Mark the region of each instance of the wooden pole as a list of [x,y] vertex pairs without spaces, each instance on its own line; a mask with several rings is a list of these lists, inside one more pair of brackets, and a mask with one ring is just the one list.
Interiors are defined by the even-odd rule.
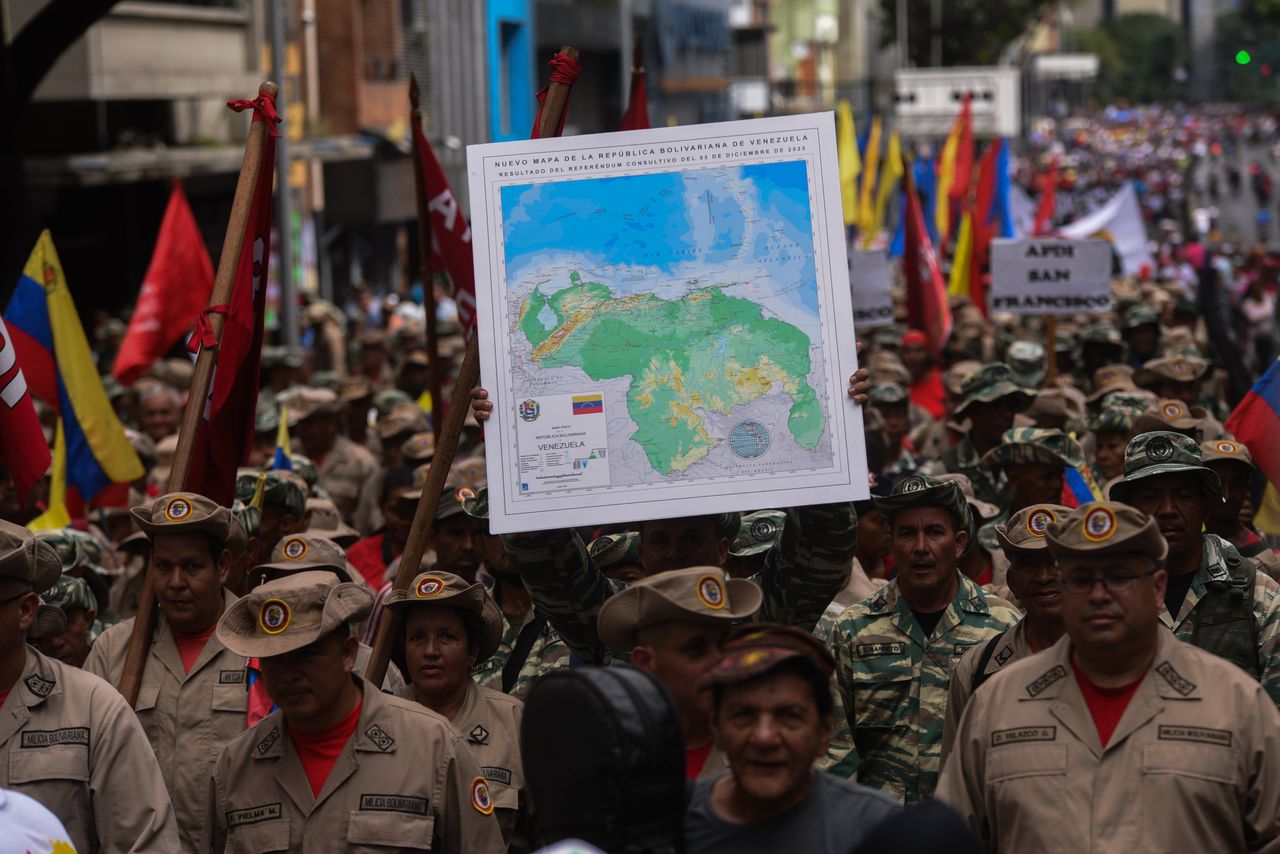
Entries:
[[1046,372],[1044,384],[1046,388],[1057,385],[1058,370],[1056,352],[1056,315],[1049,315],[1046,320],[1045,330],[1046,344]]
[[415,178],[415,196],[417,211],[417,226],[421,276],[424,292],[424,302],[426,345],[429,361],[429,388],[432,410],[432,427],[437,446],[441,439],[444,415],[436,311],[431,262],[432,241],[428,205],[417,132],[423,122],[420,106],[420,90],[415,74],[411,74],[409,92],[411,108],[411,120],[414,124],[413,143],[413,163]]
[[[404,590],[419,572],[422,558],[429,541],[441,495],[453,461],[470,402],[470,392],[479,381],[479,357],[477,336],[474,331],[469,335],[466,351],[435,452],[393,584],[393,589]],[[388,665],[397,627],[398,616],[389,609],[383,609],[371,655],[363,677],[373,685],[381,685]],[[552,82],[542,109],[539,136],[543,138],[554,136],[570,90],[569,86]],[[565,46],[559,52],[574,59],[578,58],[578,50]]]
[[[251,123],[209,305],[226,305],[231,301],[237,269],[242,252],[246,227],[262,164],[262,154],[268,128],[266,120]],[[219,351],[217,347],[202,347],[196,361],[192,382],[178,437],[178,441],[166,488],[167,492],[181,491],[185,486],[198,433],[204,424],[203,413]],[[149,562],[141,588],[138,608],[118,689],[132,707],[136,703],[156,620],[154,587],[151,567]],[[213,313],[208,317],[215,339],[220,339],[225,320],[221,314]],[[275,97],[279,89],[273,82],[262,82],[258,93]]]

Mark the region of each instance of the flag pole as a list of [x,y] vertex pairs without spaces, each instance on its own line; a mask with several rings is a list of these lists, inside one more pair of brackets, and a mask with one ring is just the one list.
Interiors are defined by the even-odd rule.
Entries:
[[[267,121],[252,121],[250,127],[210,300],[210,306],[227,305],[231,299],[244,241],[246,227],[262,164],[262,154],[268,130]],[[185,486],[198,433],[204,424],[203,413],[219,351],[217,347],[201,346],[196,362],[191,385],[178,436],[178,441],[166,488],[167,492],[181,491]],[[131,706],[135,706],[156,621],[153,575],[149,561],[139,595],[139,603],[118,689]],[[220,340],[225,318],[220,313],[210,312],[208,320],[215,338]],[[277,96],[278,88],[274,82],[262,82],[258,95]]]
[[415,197],[417,213],[417,227],[421,274],[423,284],[426,344],[429,360],[428,379],[432,410],[431,422],[436,444],[440,442],[444,410],[442,394],[437,321],[431,262],[432,242],[430,216],[421,159],[422,153],[419,149],[417,129],[422,123],[422,115],[420,107],[420,88],[415,74],[411,72],[409,90],[411,113],[414,130],[411,134],[413,149],[413,163],[415,179]]
[[1046,373],[1044,382],[1047,388],[1058,385],[1058,370],[1056,348],[1057,316],[1051,314],[1046,319],[1045,333],[1046,341]]
[[[479,381],[478,335],[473,329],[468,338],[466,350],[435,452],[393,584],[393,589],[404,591],[419,572],[422,557],[426,550],[443,489],[451,467],[468,410],[471,391]],[[385,675],[396,633],[398,618],[394,611],[383,608],[371,656],[366,665],[364,679],[376,686],[381,685]],[[554,137],[571,87],[554,81],[550,83],[537,130],[540,138]],[[579,53],[575,48],[564,46],[558,52],[576,61]]]

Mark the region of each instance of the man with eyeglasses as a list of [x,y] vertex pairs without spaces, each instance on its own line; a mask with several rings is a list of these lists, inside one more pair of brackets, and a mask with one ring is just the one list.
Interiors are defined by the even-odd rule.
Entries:
[[1082,506],[1048,528],[1048,547],[1061,568],[1063,638],[1046,651],[1006,667],[974,695],[961,719],[953,753],[944,767],[936,795],[962,813],[990,851],[1275,851],[1280,837],[1280,714],[1260,684],[1219,658],[1176,639],[1158,620],[1167,580],[1164,563],[1169,550],[1155,520],[1126,504],[1099,502]]
[[1165,569],[1169,577],[1159,618],[1180,639],[1229,660],[1260,681],[1274,701],[1280,706],[1280,586],[1222,537],[1201,533],[1213,507],[1223,502],[1223,486],[1217,473],[1203,464],[1202,451],[1194,440],[1174,432],[1156,431],[1137,435],[1126,448],[1123,480],[1111,485],[1110,498],[1128,503],[1153,518],[1169,548]]

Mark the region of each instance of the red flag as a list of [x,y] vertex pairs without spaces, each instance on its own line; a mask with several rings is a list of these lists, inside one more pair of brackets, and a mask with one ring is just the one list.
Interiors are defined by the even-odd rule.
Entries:
[[12,477],[17,495],[21,501],[51,466],[52,458],[28,390],[26,379],[17,360],[17,352],[2,318],[0,318],[0,458]]
[[907,206],[904,233],[903,271],[906,283],[909,328],[925,331],[929,339],[929,350],[935,354],[940,354],[951,332],[952,320],[946,285],[926,229],[920,204],[912,177],[912,170],[908,168],[904,176]]
[[967,201],[969,195],[975,152],[972,128],[970,94],[966,92],[963,97],[962,106],[957,121],[960,131],[956,151],[953,176],[949,191],[949,197],[953,204],[962,204]]
[[433,268],[446,270],[452,282],[460,324],[464,332],[476,325],[475,314],[476,303],[471,230],[429,142],[425,137],[420,123],[415,121],[413,125],[414,145],[419,159],[427,204],[432,245]]
[[986,288],[987,283],[983,272],[989,265],[990,245],[998,225],[994,220],[993,214],[1000,150],[1004,143],[1002,139],[997,139],[988,146],[980,162],[978,179],[973,207],[971,211],[972,244],[970,258],[971,267],[970,280],[970,298],[984,316],[988,315]]
[[619,130],[625,131],[651,128],[647,103],[646,72],[643,68],[634,68],[632,72],[629,102],[626,112],[622,118]]
[[[536,95],[539,106],[530,139],[540,139],[540,131],[542,111],[551,83],[558,83],[571,87],[576,81],[580,72],[580,66],[577,60],[563,53],[557,53],[552,59],[549,64],[552,69],[549,84],[541,89]],[[554,135],[558,137],[562,135],[569,106],[567,93],[566,98]]]
[[1058,160],[1056,155],[1052,158],[1048,172],[1041,176],[1041,190],[1036,211],[1033,232],[1034,236],[1040,236],[1046,233],[1055,211],[1056,205],[1056,191],[1058,183]]
[[254,109],[253,122],[270,121],[262,153],[262,163],[250,210],[230,304],[226,306],[211,306],[207,311],[227,312],[220,342],[214,341],[205,314],[198,315],[194,339],[201,347],[219,345],[220,351],[203,414],[205,423],[193,449],[186,489],[206,496],[224,506],[230,506],[234,498],[236,470],[248,457],[252,443],[264,325],[267,270],[270,253],[273,178],[278,117],[274,98],[263,92],[256,101],[237,101],[228,103],[235,110]]
[[131,385],[191,327],[196,317],[207,305],[213,286],[214,273],[210,258],[180,182],[175,180],[167,208],[162,221],[153,253],[128,330],[116,358],[113,373],[122,384]]

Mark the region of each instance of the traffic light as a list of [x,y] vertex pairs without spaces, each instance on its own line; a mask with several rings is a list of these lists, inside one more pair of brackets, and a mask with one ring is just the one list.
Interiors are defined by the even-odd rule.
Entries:
[[1249,51],[1241,49],[1235,54],[1235,59],[1238,65],[1244,66],[1248,65],[1252,61],[1252,57]]

